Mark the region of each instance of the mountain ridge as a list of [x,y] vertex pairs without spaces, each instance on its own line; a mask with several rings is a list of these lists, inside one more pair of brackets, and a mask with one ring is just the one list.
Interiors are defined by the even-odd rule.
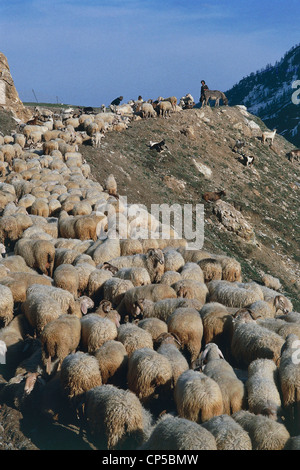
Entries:
[[292,88],[293,83],[300,79],[300,45],[296,45],[289,50],[282,58],[273,65],[269,64],[263,69],[247,76],[242,79],[230,89],[225,92],[231,106],[242,104],[246,106],[250,113],[254,114],[261,118],[270,129],[276,128],[279,133],[296,146],[300,147],[300,104],[295,103],[293,97],[296,97],[298,87]]

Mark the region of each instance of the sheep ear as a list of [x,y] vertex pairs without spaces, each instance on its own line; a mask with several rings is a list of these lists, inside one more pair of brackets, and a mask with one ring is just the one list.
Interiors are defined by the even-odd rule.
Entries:
[[88,310],[87,301],[86,299],[82,299],[80,302],[80,308],[83,315],[86,315]]
[[219,355],[221,359],[224,359],[224,356],[222,352],[219,348],[217,348],[218,352]]

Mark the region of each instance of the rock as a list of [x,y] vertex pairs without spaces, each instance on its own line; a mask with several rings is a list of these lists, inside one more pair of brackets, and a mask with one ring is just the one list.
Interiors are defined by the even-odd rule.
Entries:
[[11,111],[14,117],[24,122],[28,121],[32,115],[31,111],[25,107],[20,99],[17,91],[14,84],[9,68],[7,59],[4,54],[0,52],[0,109]]
[[240,212],[237,210],[230,204],[219,199],[215,204],[213,211],[217,216],[219,220],[224,226],[228,231],[231,231],[248,242],[255,242],[255,234],[253,229]]
[[212,170],[207,166],[202,163],[197,161],[194,159],[193,158],[193,162],[196,167],[200,173],[202,173],[206,178],[210,179],[212,175]]
[[179,180],[177,179],[173,176],[165,175],[167,176],[164,176],[163,180],[167,187],[171,189],[176,192],[181,192],[185,189],[186,183],[185,181]]

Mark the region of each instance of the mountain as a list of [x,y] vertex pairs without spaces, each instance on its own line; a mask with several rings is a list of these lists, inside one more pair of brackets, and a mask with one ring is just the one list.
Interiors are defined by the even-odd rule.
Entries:
[[240,104],[246,106],[250,112],[261,118],[270,129],[276,128],[278,132],[295,145],[300,148],[300,103],[296,105],[295,98],[299,101],[300,93],[300,85],[296,83],[296,88],[292,88],[292,85],[295,81],[300,80],[300,45],[296,45],[286,53],[282,59],[273,66],[269,64],[263,69],[244,78],[235,85],[229,90],[225,92],[231,106]]

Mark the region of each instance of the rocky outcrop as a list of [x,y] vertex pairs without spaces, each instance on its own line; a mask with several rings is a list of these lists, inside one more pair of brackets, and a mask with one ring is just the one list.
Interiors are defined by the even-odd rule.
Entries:
[[215,204],[214,209],[213,209],[219,220],[227,230],[235,233],[244,240],[248,242],[255,242],[255,234],[253,229],[249,223],[245,219],[241,213],[237,210],[230,204],[222,200],[218,200]]
[[7,59],[4,54],[0,52],[0,109],[11,111],[14,117],[21,120],[25,122],[30,119],[32,114],[30,110],[25,107],[20,99],[17,91],[14,84],[10,71]]

